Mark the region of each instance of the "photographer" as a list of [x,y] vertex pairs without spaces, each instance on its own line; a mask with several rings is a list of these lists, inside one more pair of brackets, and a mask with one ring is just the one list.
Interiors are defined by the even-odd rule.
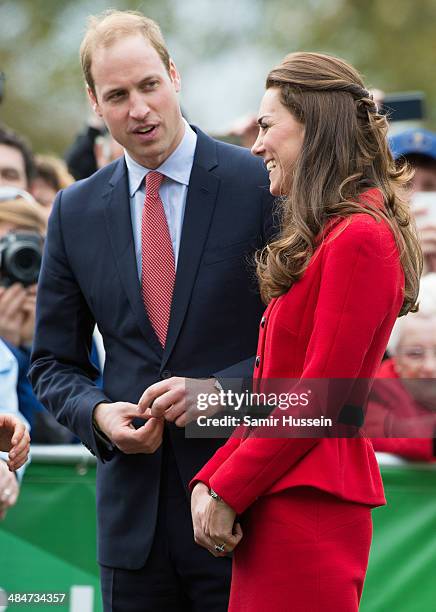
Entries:
[[34,330],[36,295],[36,281],[38,276],[42,251],[43,239],[46,228],[45,216],[42,207],[33,200],[30,195],[10,187],[0,187],[0,337],[15,357],[19,367],[17,388],[20,410],[32,427],[35,413],[44,410],[35,397],[27,380],[27,373]]

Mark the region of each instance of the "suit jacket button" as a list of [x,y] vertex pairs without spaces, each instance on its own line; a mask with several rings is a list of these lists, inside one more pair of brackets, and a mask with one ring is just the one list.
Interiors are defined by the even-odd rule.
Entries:
[[264,328],[266,323],[266,318],[264,315],[261,320],[261,327]]
[[172,377],[172,375],[171,371],[167,370],[163,370],[165,371],[162,371],[161,376],[162,379],[167,379],[171,377]]
[[260,356],[256,356],[255,363],[255,367],[259,367],[260,363]]

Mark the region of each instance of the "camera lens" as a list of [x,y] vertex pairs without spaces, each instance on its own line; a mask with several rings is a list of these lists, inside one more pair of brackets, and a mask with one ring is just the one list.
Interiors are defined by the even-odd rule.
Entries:
[[15,277],[20,279],[25,282],[31,282],[37,279],[41,261],[40,253],[36,250],[34,246],[23,246],[15,252],[15,255],[12,262],[13,272]]
[[12,232],[3,237],[0,241],[0,268],[1,284],[7,286],[17,282],[27,286],[37,282],[42,258],[42,245],[43,239],[39,234],[27,232]]

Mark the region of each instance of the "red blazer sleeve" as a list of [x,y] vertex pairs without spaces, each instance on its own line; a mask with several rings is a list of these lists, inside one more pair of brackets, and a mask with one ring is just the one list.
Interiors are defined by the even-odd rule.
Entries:
[[[393,237],[385,224],[377,222],[367,215],[359,215],[349,220],[345,228],[328,237],[322,253],[311,264],[321,266],[321,277],[310,339],[307,347],[302,378],[318,378],[337,377],[350,378],[375,374],[362,373],[363,362],[373,342],[378,329],[388,314],[392,317],[392,309],[396,308],[395,318],[402,302],[403,278]],[[210,485],[236,512],[241,513],[269,488],[319,442],[320,438],[282,439],[271,439],[251,437],[241,443],[211,476],[206,465]],[[384,335],[381,343],[386,343],[388,339]],[[217,462],[212,457],[213,469]]]
[[198,482],[202,482],[209,486],[210,486],[210,478],[234,451],[240,445],[240,438],[230,437],[227,442],[223,446],[219,448],[211,458],[196,475],[192,480],[189,485],[191,491]]

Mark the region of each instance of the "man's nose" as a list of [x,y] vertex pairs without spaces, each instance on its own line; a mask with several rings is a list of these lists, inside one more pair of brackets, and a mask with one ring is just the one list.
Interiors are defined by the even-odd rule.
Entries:
[[264,151],[263,140],[259,131],[257,138],[251,149],[251,153],[254,155],[262,155]]
[[139,121],[144,120],[149,112],[149,106],[146,100],[145,96],[135,92],[131,95],[130,99],[130,103],[129,114],[132,118]]

